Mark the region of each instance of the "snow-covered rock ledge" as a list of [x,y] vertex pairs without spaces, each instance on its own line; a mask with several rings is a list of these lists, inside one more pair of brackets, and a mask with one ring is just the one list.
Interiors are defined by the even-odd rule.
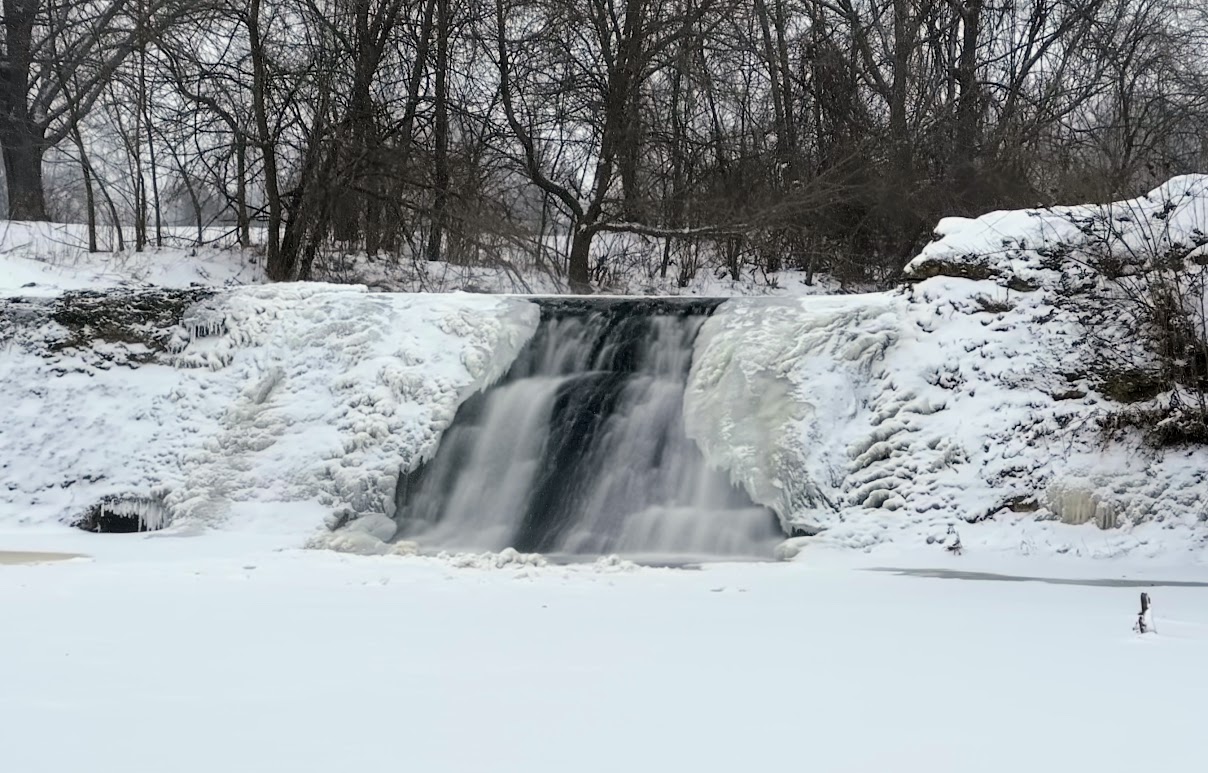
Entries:
[[292,284],[245,287],[227,291],[145,289],[31,299],[0,298],[0,481],[0,521],[27,523],[76,520],[104,507],[117,514],[145,512],[175,528],[222,522],[232,504],[314,502],[323,508],[284,508],[270,516],[285,525],[291,511],[307,522],[288,526],[301,535],[314,530],[319,512],[391,513],[398,472],[414,467],[435,450],[439,436],[464,398],[498,379],[536,328],[540,310],[526,301],[496,296],[370,294],[364,287]]
[[[701,331],[686,401],[687,428],[713,463],[730,471],[755,500],[776,510],[790,533],[824,532],[810,543],[862,549],[889,542],[951,542],[950,526],[963,533],[963,546],[1100,556],[1203,549],[1208,531],[1208,449],[1190,443],[1154,448],[1135,429],[1106,433],[1103,425],[1119,412],[1105,350],[1126,361],[1145,362],[1123,318],[1107,318],[1089,332],[1086,318],[1063,301],[1075,286],[1091,298],[1110,298],[1113,289],[1084,272],[1086,251],[1105,246],[1125,256],[1182,245],[1191,271],[1202,270],[1198,249],[1208,240],[1208,177],[1178,178],[1142,199],[1109,205],[994,213],[975,219],[942,221],[935,240],[905,269],[910,283],[897,291],[879,294],[775,301],[736,299],[726,302]],[[1087,225],[1109,223],[1102,237]]]
[[[1113,301],[1122,288],[1086,268],[1098,250],[1119,255],[1118,275],[1142,276],[1155,255],[1177,257],[1192,287],[1185,301],[1202,304],[1208,245],[1208,177],[1183,177],[1135,201],[944,220],[934,241],[905,268],[909,282],[896,291],[864,295],[728,299],[699,333],[685,400],[685,428],[711,461],[781,518],[792,539],[780,553],[790,555],[803,544],[862,549],[891,544],[950,543],[958,531],[964,548],[1105,556],[1203,550],[1208,529],[1208,450],[1201,444],[1147,442],[1141,430],[1111,424],[1122,408],[1159,409],[1175,395],[1143,390],[1125,407],[1113,374],[1121,362],[1142,373],[1153,364],[1136,344],[1135,321]],[[399,475],[431,456],[462,400],[500,377],[538,327],[539,307],[524,299],[478,295],[394,295],[345,286],[294,284],[231,289],[115,289],[29,298],[0,296],[0,524],[138,519],[179,531],[231,521],[283,529],[302,542],[324,523],[368,519],[334,537],[342,550],[398,551],[381,543]],[[1070,299],[1106,299],[1098,318]]]

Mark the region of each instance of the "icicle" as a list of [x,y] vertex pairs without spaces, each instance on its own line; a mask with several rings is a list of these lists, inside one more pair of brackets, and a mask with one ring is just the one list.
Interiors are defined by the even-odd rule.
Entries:
[[153,531],[164,528],[170,520],[170,513],[161,499],[150,497],[111,496],[103,499],[91,508],[86,515],[73,525],[88,531],[118,533]]

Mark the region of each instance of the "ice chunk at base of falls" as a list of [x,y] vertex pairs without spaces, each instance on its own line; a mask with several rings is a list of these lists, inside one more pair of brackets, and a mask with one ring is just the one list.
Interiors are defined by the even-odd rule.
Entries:
[[710,465],[728,472],[732,481],[743,487],[753,501],[777,512],[787,533],[826,527],[838,517],[838,492],[849,461],[847,447],[874,378],[873,364],[900,336],[901,299],[889,294],[791,299],[731,299],[722,304],[700,330],[685,395],[684,425],[687,435],[698,443]]
[[323,532],[312,536],[304,545],[305,549],[320,550],[327,550],[355,555],[372,556],[383,556],[387,555],[408,556],[415,555],[418,551],[418,547],[415,543],[406,541],[394,542],[385,542],[369,532],[353,529],[343,528],[333,532]]

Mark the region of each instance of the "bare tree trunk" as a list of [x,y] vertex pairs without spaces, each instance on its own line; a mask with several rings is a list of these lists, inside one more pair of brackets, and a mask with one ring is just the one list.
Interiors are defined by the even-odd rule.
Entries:
[[0,142],[3,146],[3,153],[8,199],[8,218],[14,220],[46,221],[48,217],[43,190],[42,165],[43,150],[25,130],[9,128],[8,121],[0,118]]
[[148,124],[147,141],[150,169],[152,196],[152,206],[155,222],[155,244],[158,248],[163,246],[162,208],[159,185],[159,178],[157,166],[157,153],[153,134],[150,130],[150,118],[148,114]]
[[235,143],[236,161],[236,217],[240,246],[246,249],[251,245],[250,231],[250,218],[248,213],[247,192],[247,146],[245,138],[241,135],[236,137]]
[[152,197],[152,204],[155,220],[155,246],[163,247],[162,228],[162,214],[160,198],[154,125],[151,115],[151,95],[148,85],[147,62],[147,49],[150,31],[146,0],[139,0],[138,9],[138,59],[139,109],[142,114],[142,123],[146,130],[146,139],[150,169]]
[[412,70],[408,78],[407,97],[400,133],[400,142],[404,155],[404,161],[409,158],[414,131],[415,118],[417,113],[421,95],[422,82],[430,47],[437,0],[427,0],[425,6]]
[[[135,252],[142,252],[148,243],[147,230],[148,217],[147,208],[146,183],[143,169],[142,148],[143,112],[140,108],[135,111],[135,120],[132,138],[126,142],[133,166],[135,222]],[[141,103],[144,98],[140,80],[136,99]]]
[[588,294],[591,290],[591,270],[590,263],[591,245],[596,231],[589,228],[578,227],[574,232],[568,262],[568,277],[572,291]]
[[450,180],[448,161],[449,133],[448,96],[449,10],[449,0],[437,0],[436,39],[437,46],[435,67],[433,185],[434,194],[427,252],[427,259],[434,261],[441,258]]
[[954,154],[956,180],[962,194],[967,197],[971,194],[975,175],[974,167],[978,144],[980,112],[980,96],[977,75],[977,50],[979,43],[983,0],[967,0],[958,7],[962,28],[960,54],[956,74],[956,80],[959,86],[959,95],[956,112]]
[[910,180],[913,163],[913,151],[908,128],[908,89],[912,55],[915,48],[919,27],[919,19],[911,17],[912,0],[894,0],[894,31],[893,68],[889,107],[890,134],[896,169],[903,182]]
[[379,59],[370,32],[370,0],[355,0],[353,25],[354,69],[347,113],[343,126],[336,130],[345,136],[329,151],[344,156],[341,172],[341,185],[333,203],[333,232],[336,239],[345,242],[354,242],[362,236],[367,254],[374,255],[377,251],[378,198],[375,194],[377,135],[373,107],[372,86]]
[[76,147],[79,158],[85,194],[89,252],[94,253],[98,251],[96,205],[92,169],[78,124],[74,124],[72,130],[72,140]]
[[762,36],[763,48],[762,56],[766,63],[770,82],[770,90],[772,98],[777,150],[782,154],[786,151],[788,134],[787,123],[787,112],[789,108],[784,101],[784,92],[781,86],[782,70],[779,63],[779,56],[773,37],[769,11],[765,0],[755,0],[754,5]]
[[33,60],[32,35],[37,13],[37,4],[18,0],[4,0],[2,8],[5,55],[0,61],[0,147],[2,151],[8,197],[9,219],[42,221],[48,219],[43,188],[42,161],[45,150],[45,134],[30,114],[27,99],[29,88],[29,68]]
[[614,62],[608,75],[609,85],[607,96],[601,151],[611,153],[621,185],[623,217],[632,222],[641,221],[645,214],[641,209],[638,171],[642,141],[642,82],[644,75],[646,34],[647,0],[628,0],[625,4],[625,16],[620,38],[617,42]]
[[775,0],[775,13],[774,24],[776,32],[776,46],[777,62],[780,69],[779,85],[783,95],[781,99],[784,109],[784,127],[785,134],[783,148],[785,160],[789,165],[789,178],[795,175],[793,156],[796,152],[798,140],[792,88],[791,67],[789,57],[787,34],[787,18],[784,0]]
[[[68,104],[71,139],[77,150],[85,191],[89,252],[98,252],[96,203],[94,185],[94,172],[81,130],[81,119],[78,102],[75,97],[76,93],[73,89],[75,85],[74,80],[60,71],[59,76],[63,81],[63,95]],[[52,55],[57,55],[57,50],[53,45],[56,41],[52,40]],[[67,86],[70,81],[71,87]]]
[[253,71],[252,94],[253,110],[264,169],[265,191],[268,206],[266,275],[272,280],[285,281],[293,278],[295,267],[295,256],[283,256],[280,243],[283,214],[279,185],[275,139],[271,133],[268,115],[268,95],[269,81],[264,43],[261,28],[261,0],[249,0],[246,20]]
[[[95,180],[106,203],[109,215],[111,225],[117,238],[116,250],[120,252],[125,250],[126,241],[122,223],[115,203],[109,191],[108,187],[100,177],[95,177]],[[114,249],[112,242],[110,242],[110,249]]]

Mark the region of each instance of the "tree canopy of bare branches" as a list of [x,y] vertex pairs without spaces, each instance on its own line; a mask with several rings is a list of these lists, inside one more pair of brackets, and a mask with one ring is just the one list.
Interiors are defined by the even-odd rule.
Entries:
[[[1203,9],[1171,0],[417,0],[0,0],[0,143],[10,219],[78,218],[132,226],[136,248],[159,240],[162,223],[227,224],[246,247],[262,232],[268,274],[278,280],[308,278],[324,255],[349,252],[465,263],[528,256],[583,291],[607,282],[612,266],[599,234],[628,233],[650,245],[648,270],[687,276],[706,254],[720,272],[793,268],[867,282],[888,281],[942,215],[1131,195],[1174,174],[1203,169],[1208,138],[1208,70]],[[65,192],[49,198],[44,172],[50,159],[67,168]]]

